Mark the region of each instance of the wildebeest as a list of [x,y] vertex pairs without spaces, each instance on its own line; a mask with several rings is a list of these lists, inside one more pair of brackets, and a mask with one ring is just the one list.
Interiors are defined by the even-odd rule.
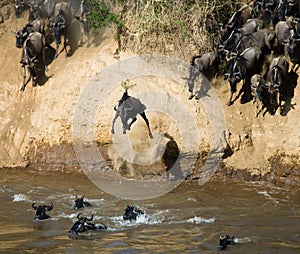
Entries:
[[194,83],[196,78],[202,73],[206,78],[210,79],[211,75],[215,76],[219,71],[219,66],[220,62],[219,57],[217,52],[209,52],[200,56],[196,56],[192,57],[191,62],[191,64],[189,68],[189,76],[187,79],[188,86],[190,94],[189,99],[191,99],[195,96],[194,89]]
[[131,206],[127,205],[126,209],[125,210],[125,214],[124,212],[123,219],[126,220],[130,220],[128,221],[136,220],[138,216],[145,214],[144,213],[144,212],[136,206],[135,205]]
[[275,58],[274,58],[271,63],[269,72],[268,73],[268,80],[270,83],[268,89],[268,90],[270,94],[270,102],[273,106],[274,105],[276,111],[277,103],[277,95],[279,91],[279,106],[281,106],[282,97],[281,95],[285,85],[284,82],[287,82],[288,71],[289,69],[289,64],[285,56],[280,56]]
[[89,24],[88,15],[90,15],[90,10],[91,6],[89,6],[85,0],[81,0],[81,1],[78,12],[75,15],[76,19],[80,22],[81,28],[81,33],[79,46],[81,47],[83,44],[83,36],[85,35],[87,38],[87,47],[90,47],[90,29]]
[[283,40],[282,42],[284,45],[284,53],[287,58],[288,59],[289,59],[293,66],[293,70],[294,69],[296,65],[297,67],[295,70],[296,72],[299,67],[300,61],[300,36],[296,34],[295,34],[294,30],[292,30],[288,39],[289,40]]
[[106,230],[107,228],[107,226],[101,223],[102,224],[95,224],[90,222],[93,220],[93,216],[92,214],[91,218],[83,217],[81,212],[77,216],[77,220],[69,231],[72,235],[78,235],[78,233],[81,233],[92,230],[93,231],[99,231]]
[[41,34],[45,35],[45,22],[40,20],[35,20],[30,23],[26,24],[21,30],[17,30],[14,32],[12,32],[13,34],[16,38],[16,47],[18,48],[22,48],[23,46],[23,44],[28,37],[30,33],[36,32],[40,32]]
[[[256,110],[255,117],[258,117],[259,113],[263,111],[265,101],[263,100],[264,96],[263,95],[265,88],[265,82],[262,76],[258,74],[254,74],[251,78],[251,91],[254,98],[253,104],[256,103]],[[261,104],[260,107],[259,109],[259,104]]]
[[67,56],[71,55],[69,54],[71,53],[67,51],[67,37],[69,40],[69,30],[72,20],[72,14],[71,9],[68,3],[66,2],[59,2],[55,5],[52,17],[48,19],[49,23],[49,28],[53,31],[55,39],[56,45],[56,49],[55,58],[58,56],[59,52],[58,53],[59,46],[61,43],[61,37],[63,34],[64,40],[64,42],[62,51],[65,50]]
[[246,49],[252,47],[258,47],[266,54],[272,53],[274,50],[274,45],[276,38],[276,33],[273,31],[269,29],[261,29],[248,36],[243,36],[240,40],[236,46],[235,51],[240,53]]
[[35,214],[34,221],[37,221],[47,219],[52,217],[48,215],[47,216],[46,211],[51,211],[53,208],[54,207],[52,201],[50,206],[46,205],[42,205],[36,206],[35,203],[32,203],[32,208],[35,210]]
[[245,22],[251,17],[251,13],[252,11],[251,7],[247,5],[243,5],[240,9],[235,12],[229,20],[226,25],[220,24],[220,29],[221,41],[225,41],[229,36],[234,29],[242,27]]
[[284,43],[285,42],[289,40],[290,36],[290,35],[292,28],[286,21],[281,21],[277,23],[275,27],[275,31],[277,40],[278,47],[280,48],[280,53],[283,53]]
[[74,202],[74,207],[72,208],[76,209],[85,208],[83,207],[91,206],[91,205],[88,201],[84,200],[85,196],[84,194],[82,197],[77,197],[77,194]]
[[229,245],[234,245],[238,243],[237,239],[235,239],[235,236],[232,236],[232,237],[227,234],[225,235],[220,235],[219,238],[219,244],[218,249],[220,250],[224,250]]
[[[35,86],[38,75],[42,76],[45,72],[47,69],[47,67],[45,63],[45,39],[44,35],[38,32],[35,32],[30,34],[28,38],[25,41],[23,45],[23,50],[21,59],[20,63],[22,64],[23,70],[23,84],[20,91],[24,91],[26,86],[31,79],[32,79],[32,85]],[[29,71],[29,77],[27,81],[26,82],[27,70]]]
[[16,18],[20,18],[22,13],[23,8],[24,10],[25,4],[25,0],[14,0],[15,10],[15,14]]
[[146,110],[146,106],[140,102],[140,100],[134,97],[128,95],[127,89],[125,89],[125,91],[117,106],[114,107],[115,112],[116,110],[115,116],[113,120],[111,132],[114,134],[114,126],[116,119],[120,116],[122,122],[123,128],[123,134],[125,134],[127,130],[128,131],[129,131],[132,125],[137,119],[137,114],[140,114],[144,120],[147,126],[150,138],[153,138],[149,123],[149,122],[144,111]]
[[[250,92],[250,80],[253,74],[258,73],[260,68],[262,64],[262,59],[263,57],[261,49],[257,47],[253,47],[245,49],[241,54],[237,54],[234,58],[229,61],[227,66],[223,73],[224,79],[228,79],[230,86],[230,96],[229,100],[227,104],[228,106],[233,103],[232,98],[233,95],[236,91],[236,87],[239,82],[243,80],[243,85],[242,89],[244,93]],[[249,91],[247,91],[247,85],[249,85]]]

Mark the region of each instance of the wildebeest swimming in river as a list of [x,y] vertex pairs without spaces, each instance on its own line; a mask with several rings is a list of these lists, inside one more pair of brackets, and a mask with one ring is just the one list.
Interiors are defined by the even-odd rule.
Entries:
[[123,126],[123,134],[125,134],[127,130],[129,131],[132,125],[137,119],[137,114],[140,114],[146,123],[148,129],[148,133],[151,139],[152,137],[153,139],[152,133],[150,129],[149,122],[144,111],[146,110],[146,106],[140,102],[140,100],[134,97],[128,95],[127,89],[126,88],[124,93],[122,97],[119,102],[118,106],[115,106],[114,109],[116,112],[115,116],[113,120],[111,132],[114,134],[114,126],[116,119],[120,116]]
[[229,245],[234,245],[238,243],[237,239],[233,235],[232,237],[227,234],[225,235],[220,235],[219,238],[219,244],[218,249],[220,250],[224,250]]
[[131,206],[127,205],[127,206],[125,210],[125,214],[124,212],[123,219],[126,220],[130,220],[128,221],[136,220],[138,216],[140,216],[144,214],[144,212],[136,206],[135,205]]
[[73,208],[76,209],[85,208],[83,207],[91,206],[91,205],[88,201],[84,200],[85,196],[84,194],[82,197],[77,197],[77,194],[75,199]]
[[54,207],[52,201],[50,206],[46,205],[42,205],[36,206],[34,202],[32,205],[32,208],[36,211],[35,214],[34,222],[35,221],[37,221],[47,219],[52,217],[48,215],[47,216],[46,211],[51,211],[53,208]]
[[78,233],[81,233],[92,230],[95,231],[99,231],[106,230],[107,228],[107,226],[103,224],[95,224],[90,222],[93,220],[93,216],[92,214],[91,218],[83,217],[81,213],[80,212],[77,216],[77,220],[69,231],[70,234],[74,235],[78,235]]

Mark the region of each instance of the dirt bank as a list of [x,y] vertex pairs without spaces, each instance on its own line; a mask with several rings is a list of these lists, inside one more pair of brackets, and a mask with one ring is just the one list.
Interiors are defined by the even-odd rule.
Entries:
[[[22,81],[22,70],[19,63],[21,51],[15,47],[15,39],[10,31],[25,25],[25,18],[16,20],[12,17],[0,25],[0,43],[1,47],[0,78],[1,85],[0,92],[0,100],[1,106],[0,117],[2,124],[0,128],[0,167],[31,166],[58,170],[71,166],[77,166],[77,160],[73,148],[73,127],[74,111],[78,105],[78,100],[90,81],[107,67],[133,56],[130,52],[122,52],[117,59],[113,54],[117,46],[112,33],[109,29],[92,40],[91,48],[75,48],[73,55],[67,59],[62,54],[50,64],[48,73],[49,80],[42,86],[32,87],[29,83],[24,93],[20,92]],[[284,117],[278,112],[273,116],[266,114],[265,118],[260,117],[254,118],[255,108],[251,103],[241,104],[238,100],[230,107],[225,106],[229,93],[229,84],[219,78],[214,84],[214,90],[217,94],[225,116],[226,128],[219,131],[225,134],[225,139],[220,138],[219,145],[220,150],[227,149],[218,174],[242,177],[244,179],[264,179],[283,184],[300,184],[300,109],[300,84],[295,88],[291,106],[287,113]],[[179,83],[162,78],[148,77],[138,77],[133,80],[138,85],[130,91],[134,94],[150,91],[162,91],[177,99],[189,108],[190,113],[194,118],[200,133],[200,143],[199,150],[200,156],[204,161],[211,146],[212,136],[208,113],[202,103],[204,99],[189,101],[187,89],[183,80]],[[112,142],[112,137],[110,133],[111,123],[114,113],[112,109],[122,94],[121,85],[105,99],[95,118],[95,138],[98,144],[108,144]],[[182,150],[180,133],[175,123],[165,116],[161,117],[149,112],[150,124],[154,131],[158,130],[171,136]],[[139,135],[141,141],[147,134],[144,124],[140,118],[130,134],[133,138]],[[121,173],[132,175],[140,174],[138,166],[133,170],[124,172],[124,165],[123,160],[118,167]],[[153,175],[163,172],[157,171],[151,172],[147,167],[141,175]],[[195,167],[192,177],[197,176],[199,169]],[[117,162],[120,158],[109,158],[112,163]],[[142,147],[138,142],[134,145]],[[203,165],[202,161],[196,165]]]

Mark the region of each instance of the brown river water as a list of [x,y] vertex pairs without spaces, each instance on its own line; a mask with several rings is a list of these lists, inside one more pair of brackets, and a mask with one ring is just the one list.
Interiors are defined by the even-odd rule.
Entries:
[[[230,180],[223,182],[212,180],[201,187],[197,181],[184,182],[170,192],[157,198],[140,201],[125,200],[106,193],[95,186],[83,173],[65,172],[58,171],[44,172],[27,169],[0,169],[0,188],[0,253],[66,253],[70,254],[85,253],[273,253],[300,253],[300,190],[291,188],[287,189],[275,187],[266,182],[257,182],[237,183]],[[94,215],[94,222],[105,223],[109,229],[104,232],[89,232],[80,236],[76,239],[69,237],[68,232],[76,219],[78,212],[82,212],[86,216]],[[34,211],[30,205],[34,202],[41,204],[50,204],[51,200],[54,204],[54,210],[46,212],[53,217],[45,221],[33,222]],[[135,222],[124,222],[122,216],[127,204],[136,204],[145,211],[146,215],[140,218]],[[220,233],[228,233],[237,237],[240,244],[228,247],[223,251],[218,251],[218,238]],[[92,206],[76,211],[71,207],[76,194],[80,196],[84,194]]]

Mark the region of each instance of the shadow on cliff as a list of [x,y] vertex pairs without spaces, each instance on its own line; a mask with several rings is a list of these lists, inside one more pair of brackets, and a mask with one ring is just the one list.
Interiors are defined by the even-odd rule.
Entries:
[[282,116],[286,116],[291,109],[295,109],[294,106],[297,105],[292,103],[292,99],[294,98],[294,93],[295,89],[297,86],[297,82],[299,75],[294,71],[292,71],[288,73],[288,75],[287,80],[282,88],[280,97],[280,101],[284,101],[283,105],[279,105],[280,107],[280,113]]

